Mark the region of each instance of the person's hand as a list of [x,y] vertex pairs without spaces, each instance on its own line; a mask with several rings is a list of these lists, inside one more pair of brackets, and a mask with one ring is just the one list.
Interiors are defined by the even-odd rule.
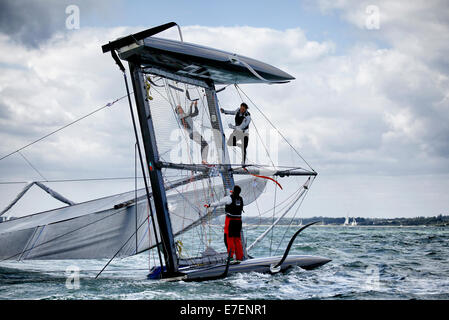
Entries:
[[228,125],[230,129],[235,129],[235,125],[230,124]]

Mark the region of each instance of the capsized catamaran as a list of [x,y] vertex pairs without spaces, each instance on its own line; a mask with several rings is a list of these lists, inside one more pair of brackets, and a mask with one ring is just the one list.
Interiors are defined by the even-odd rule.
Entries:
[[[179,28],[181,41],[158,38],[153,36],[178,24],[172,22],[109,42],[101,48],[104,53],[110,53],[123,73],[142,172],[150,180],[144,179],[145,188],[81,203],[65,201],[68,206],[15,219],[0,223],[0,260],[65,259],[92,259],[126,257],[152,249],[157,251],[160,264],[152,269],[149,278],[181,279],[187,281],[217,279],[236,272],[265,272],[276,273],[297,266],[307,269],[312,269],[330,262],[328,258],[288,254],[297,235],[312,224],[304,226],[295,233],[282,256],[253,258],[248,254],[279,222],[308,191],[317,173],[313,169],[257,164],[232,164],[227,147],[217,94],[227,86],[245,83],[284,83],[293,80],[292,76],[268,64],[246,57],[211,48],[184,42]],[[214,250],[205,231],[205,224],[224,214],[224,208],[217,208],[213,211],[204,210],[202,205],[223,198],[237,183],[241,188],[245,206],[257,201],[264,191],[268,181],[272,180],[280,187],[278,177],[305,177],[306,181],[294,192],[270,227],[249,246],[243,240],[245,260],[237,264],[231,264],[227,253]],[[200,109],[190,126],[195,125],[201,131],[200,136],[209,136],[212,143],[209,150],[209,159],[214,158],[213,164],[201,163],[195,151],[200,144],[188,135],[194,129],[181,126],[177,109],[182,106],[186,109],[194,103],[200,103]],[[200,243],[197,254],[186,256],[182,251],[181,241],[175,239],[199,228],[201,233],[197,238]],[[121,60],[128,62],[138,117],[138,125],[135,118],[125,68]],[[218,91],[214,85],[226,85]],[[139,148],[141,138],[144,152]],[[201,152],[205,143],[201,140]],[[57,199],[66,199],[60,195]]]

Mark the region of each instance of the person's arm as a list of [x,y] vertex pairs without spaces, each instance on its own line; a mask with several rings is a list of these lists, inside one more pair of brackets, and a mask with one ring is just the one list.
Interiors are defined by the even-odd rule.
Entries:
[[220,108],[220,111],[225,114],[230,115],[235,115],[239,110],[239,108],[236,108],[238,109],[231,111],[233,110],[226,110],[222,108]]
[[213,208],[221,206],[228,205],[232,203],[232,198],[229,196],[227,196],[218,201],[208,204],[205,205],[206,208]]
[[186,117],[188,116],[188,114],[182,110],[182,112],[180,112],[178,108],[180,108],[179,104],[175,109],[175,112],[179,119],[181,120]]
[[177,113],[178,118],[181,120],[187,117],[188,115],[188,114],[184,112],[181,114]]
[[[192,118],[196,117],[199,113],[197,105],[197,101],[193,102],[192,102],[190,106],[190,115]],[[192,113],[192,107],[194,105],[195,109]]]

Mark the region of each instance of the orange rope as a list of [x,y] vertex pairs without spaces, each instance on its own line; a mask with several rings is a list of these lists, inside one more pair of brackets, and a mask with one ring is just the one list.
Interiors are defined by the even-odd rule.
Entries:
[[242,168],[251,175],[256,177],[270,180],[274,182],[279,186],[281,190],[283,190],[282,186],[277,182],[278,181],[270,177],[259,175],[254,174],[250,173],[249,172],[246,168]]

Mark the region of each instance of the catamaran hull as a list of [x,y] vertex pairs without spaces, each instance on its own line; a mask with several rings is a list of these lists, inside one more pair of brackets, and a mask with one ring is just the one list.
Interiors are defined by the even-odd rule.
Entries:
[[[229,265],[227,275],[238,273],[247,273],[251,272],[266,273],[272,273],[272,266],[276,265],[281,259],[283,257],[277,256],[269,257],[249,259],[236,264]],[[297,255],[292,255],[287,257],[280,267],[281,267],[279,272],[284,272],[296,266],[307,270],[311,270],[319,267],[331,261],[331,259],[317,256]],[[199,269],[188,268],[181,270],[179,270],[185,274],[180,280],[193,281],[198,281],[216,278],[218,278],[225,273],[226,265],[221,263],[220,265],[212,266]]]

